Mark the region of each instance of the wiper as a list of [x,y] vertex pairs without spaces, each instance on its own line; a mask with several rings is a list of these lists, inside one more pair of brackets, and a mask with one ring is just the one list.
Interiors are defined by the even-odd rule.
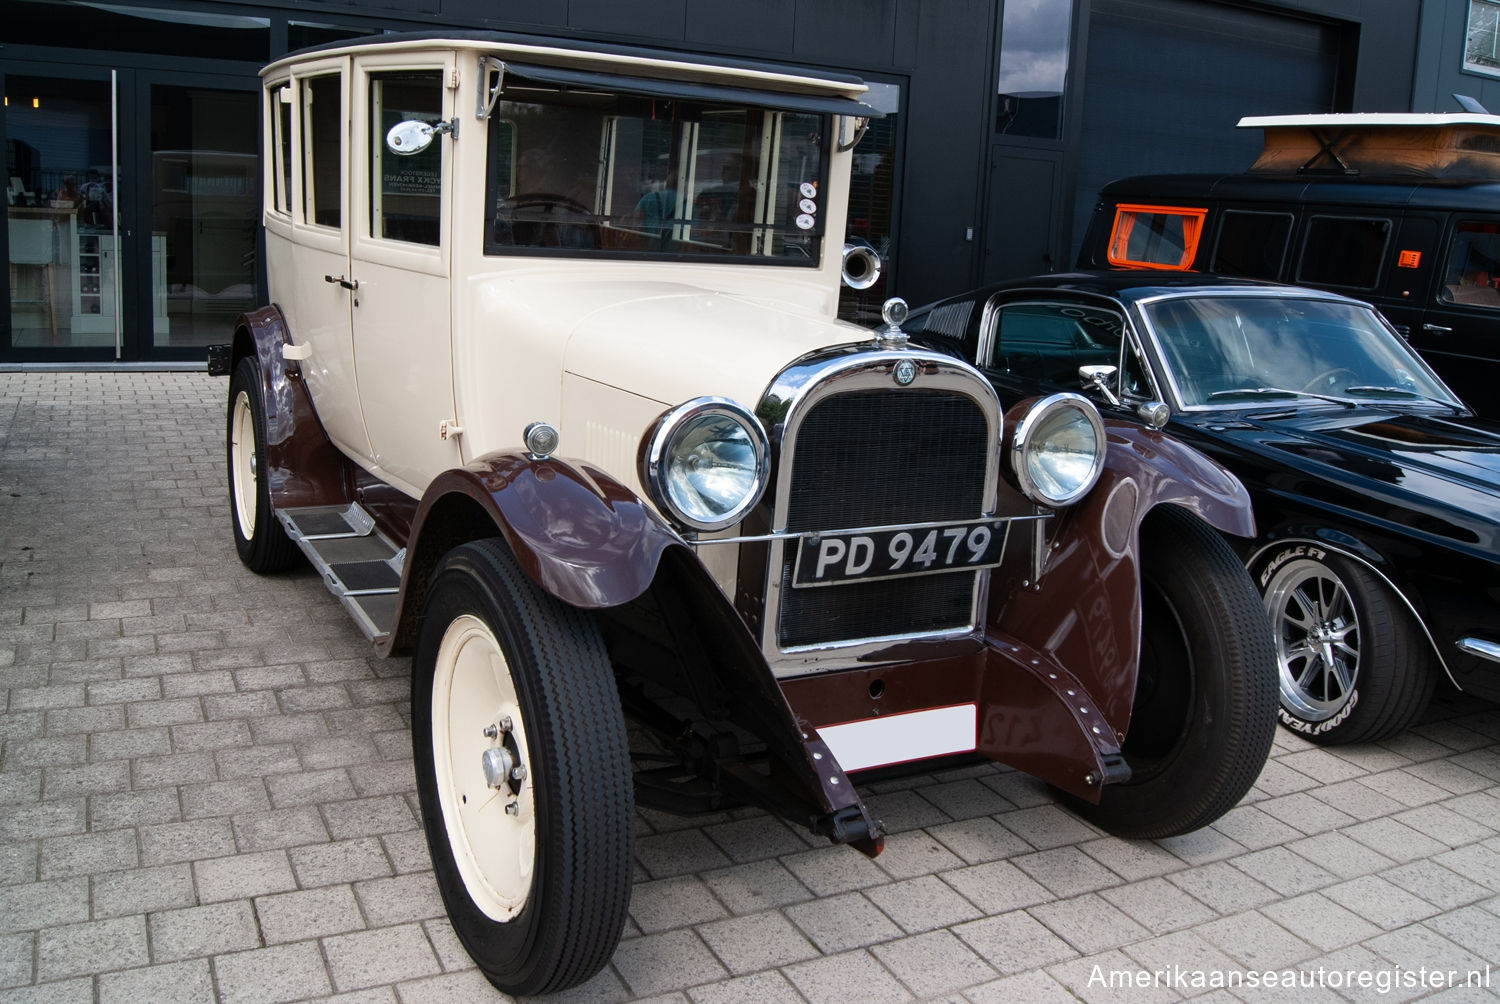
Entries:
[[1354,403],[1346,399],[1312,392],[1265,387],[1245,387],[1212,392],[1206,400],[1212,400],[1243,396],[1248,397],[1262,396],[1270,397],[1311,398],[1338,404],[1350,408],[1355,407]]
[[1422,401],[1443,406],[1460,412],[1464,410],[1452,402],[1422,394],[1407,388],[1393,386],[1362,385],[1345,388],[1347,393],[1356,394],[1388,394]]

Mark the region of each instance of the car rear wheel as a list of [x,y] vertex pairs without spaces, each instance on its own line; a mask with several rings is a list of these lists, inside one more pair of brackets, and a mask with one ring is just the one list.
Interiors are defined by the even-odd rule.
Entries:
[[226,438],[226,455],[233,529],[237,551],[243,563],[255,573],[269,573],[287,569],[299,561],[300,553],[274,515],[264,474],[266,423],[259,373],[253,357],[241,358],[232,373],[229,387]]
[[1275,661],[1259,597],[1247,573],[1221,536],[1191,514],[1169,505],[1154,511],[1142,527],[1142,653],[1132,715],[1122,752],[1133,773],[1129,782],[1105,786],[1099,805],[1073,800],[1074,808],[1087,819],[1118,836],[1159,839],[1204,827],[1236,805],[1257,779],[1269,753],[1276,726]]
[[1349,559],[1309,545],[1287,545],[1259,564],[1265,608],[1271,619],[1279,671],[1280,719],[1284,726],[1314,742],[1331,746],[1388,738],[1408,727],[1426,708],[1436,683],[1428,652],[1411,617],[1373,573]]
[[558,991],[585,981],[609,962],[623,930],[631,888],[633,793],[623,716],[609,661],[596,626],[588,616],[546,595],[528,579],[500,540],[487,540],[460,546],[443,559],[429,584],[413,670],[413,744],[422,816],[437,881],[458,938],[491,982],[509,994],[526,995]]

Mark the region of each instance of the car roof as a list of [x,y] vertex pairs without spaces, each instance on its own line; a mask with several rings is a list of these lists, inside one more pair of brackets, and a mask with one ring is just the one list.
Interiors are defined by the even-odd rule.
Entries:
[[997,293],[1030,290],[1059,290],[1104,296],[1130,302],[1166,295],[1215,292],[1240,294],[1258,292],[1290,297],[1332,300],[1365,305],[1363,301],[1322,290],[1208,273],[1176,270],[1122,269],[1049,273],[1007,280],[984,287],[977,292],[986,299]]

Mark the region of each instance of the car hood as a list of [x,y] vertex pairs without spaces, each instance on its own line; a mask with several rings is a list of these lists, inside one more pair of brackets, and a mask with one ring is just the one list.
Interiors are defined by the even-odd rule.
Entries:
[[[1249,476],[1287,494],[1307,494],[1410,527],[1424,527],[1469,543],[1500,544],[1500,425],[1482,420],[1400,412],[1384,408],[1363,408],[1358,411],[1281,413],[1275,416],[1194,417],[1181,423],[1193,431],[1193,439],[1205,436],[1229,448],[1230,456],[1255,456],[1267,465],[1260,477]],[[1293,479],[1273,473],[1287,467],[1302,476]],[[1310,475],[1326,484],[1321,490],[1306,482]]]
[[704,394],[727,397],[754,409],[774,376],[795,358],[821,346],[869,340],[870,331],[784,302],[672,283],[601,283],[584,290],[571,287],[575,316],[567,340],[564,369],[569,374],[671,406]]

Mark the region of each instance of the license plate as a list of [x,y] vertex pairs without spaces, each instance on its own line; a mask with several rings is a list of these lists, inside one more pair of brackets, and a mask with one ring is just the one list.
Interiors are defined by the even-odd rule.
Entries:
[[1006,522],[992,519],[935,527],[820,534],[800,539],[792,586],[809,587],[859,580],[886,578],[998,566],[1003,553]]

